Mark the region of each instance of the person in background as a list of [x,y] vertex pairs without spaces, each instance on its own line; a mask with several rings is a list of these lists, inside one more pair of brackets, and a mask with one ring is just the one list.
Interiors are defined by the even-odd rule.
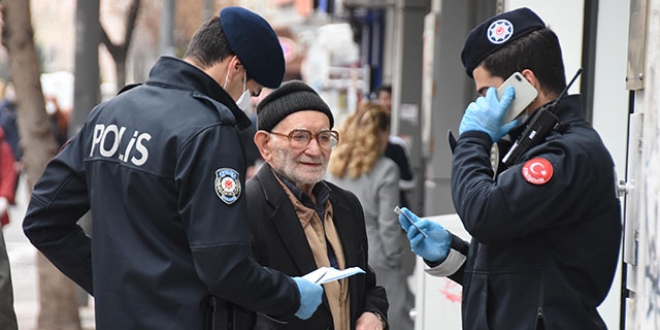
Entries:
[[16,93],[13,85],[11,82],[5,85],[4,97],[0,105],[0,128],[2,128],[4,132],[4,139],[9,145],[13,154],[15,172],[16,174],[14,193],[15,193],[18,187],[19,179],[23,166],[21,161],[23,152],[20,142],[20,135],[17,123],[17,114]]
[[[579,95],[560,96],[566,88],[562,51],[556,34],[529,8],[520,8],[490,18],[473,29],[467,37],[461,56],[467,75],[474,79],[475,89],[481,96],[468,105],[459,127],[460,136],[454,147],[451,183],[453,202],[463,224],[472,237],[470,244],[449,233],[439,224],[427,219],[421,220],[408,210],[403,210],[429,238],[424,236],[401,215],[399,221],[408,234],[413,250],[425,260],[431,274],[449,277],[463,286],[462,317],[463,329],[607,329],[597,309],[609,291],[617,266],[621,237],[621,210],[617,194],[614,162],[598,134],[583,117]],[[538,97],[527,108],[528,118],[501,123],[515,95],[514,87],[507,88],[499,100],[496,90],[513,72],[520,72],[538,92]],[[549,124],[552,129],[536,146],[522,151],[521,155],[505,162],[500,158],[496,171],[491,165],[491,145],[497,142],[500,155],[504,157],[529,124],[547,114],[559,120]],[[554,101],[551,115],[545,106]]]
[[56,96],[52,95],[46,95],[44,96],[46,111],[51,120],[52,133],[58,146],[60,147],[65,144],[68,139],[68,128],[69,120],[68,116],[61,108],[57,100]]
[[5,139],[4,129],[0,128],[0,223],[3,227],[11,222],[8,215],[8,209],[10,205],[14,204],[15,198],[15,191],[17,175],[15,165],[15,161],[11,147]]
[[20,161],[22,157],[22,149],[20,145],[20,136],[17,124],[17,114],[16,93],[13,84],[9,83],[5,86],[4,97],[1,104],[0,102],[0,125],[5,133],[5,139],[10,146],[14,155],[14,160]]
[[[285,69],[282,49],[272,27],[259,15],[241,7],[225,7],[214,17],[204,23],[193,37],[183,59],[162,56],[152,68],[146,83],[125,88],[118,96],[95,107],[81,129],[49,163],[34,189],[23,224],[25,235],[61,271],[94,296],[96,329],[253,329],[257,310],[283,322],[309,318],[321,303],[324,288],[301,277],[292,278],[276,270],[263,267],[250,258],[250,233],[246,222],[247,206],[244,192],[246,165],[237,130],[251,124],[241,108],[251,95],[259,95],[262,86],[275,87],[280,86]],[[90,208],[93,219],[93,238],[88,237],[76,223]]]
[[[411,162],[412,158],[409,151],[409,147],[405,140],[398,136],[390,134],[385,152],[386,157],[393,160],[397,165],[400,172],[399,189],[399,207],[412,208],[406,195],[415,188],[416,182],[413,167]],[[391,85],[385,84],[376,89],[377,102],[387,114],[391,125],[392,107],[392,89]],[[404,244],[407,246],[402,253],[403,266],[407,278],[413,278],[417,259],[415,255],[411,250],[408,241]],[[407,297],[405,298],[406,304],[413,308],[414,296],[410,289],[406,289]]]
[[313,89],[301,81],[289,81],[271,93],[259,103],[257,110],[258,131],[255,135],[254,140],[266,162],[255,176],[247,182],[248,220],[253,237],[252,244],[255,259],[262,264],[282,271],[291,276],[301,276],[322,267],[333,267],[337,269],[360,267],[365,273],[326,283],[323,303],[309,320],[295,320],[285,324],[274,322],[267,318],[261,318],[257,329],[308,329],[365,330],[387,328],[387,315],[388,303],[385,290],[377,284],[374,272],[369,266],[367,238],[364,225],[364,216],[358,199],[351,193],[323,180],[332,150],[340,138],[338,134],[332,130],[334,119],[329,107]]
[[[390,158],[397,164],[400,171],[400,179],[399,183],[400,195],[400,199],[399,206],[404,207],[410,207],[406,193],[415,188],[415,178],[408,144],[401,137],[394,135],[389,135],[388,142],[385,152],[386,157]],[[392,113],[392,87],[389,85],[383,85],[376,90],[377,102],[384,110],[391,119]]]
[[[15,181],[17,177],[15,169],[13,153],[10,146],[5,140],[4,131],[0,127],[0,222],[3,227],[10,223],[8,212],[9,205],[14,203],[15,189]],[[14,330],[18,329],[17,321],[13,303],[13,292],[11,276],[11,271],[5,243],[3,231],[0,229],[0,329]]]
[[410,310],[414,305],[413,296],[409,291],[406,279],[407,275],[403,268],[403,252],[409,249],[405,234],[401,229],[394,210],[399,202],[399,171],[395,162],[386,157],[384,153],[388,142],[390,122],[389,117],[382,107],[372,102],[362,102],[355,111],[347,117],[339,131],[341,139],[330,160],[329,171],[330,176],[329,181],[356,194],[363,208],[369,246],[369,261],[377,276],[377,283],[386,289],[390,305],[388,316],[391,330],[411,330],[415,326],[409,315]]

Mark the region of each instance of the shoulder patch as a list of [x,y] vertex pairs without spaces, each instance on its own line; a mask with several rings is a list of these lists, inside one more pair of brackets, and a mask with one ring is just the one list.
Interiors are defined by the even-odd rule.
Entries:
[[222,168],[215,171],[215,191],[218,197],[224,202],[229,205],[235,202],[239,197],[241,192],[241,188],[238,171],[228,168]]
[[530,160],[525,163],[522,168],[522,174],[526,181],[532,184],[537,185],[542,185],[550,181],[553,175],[553,167],[551,163],[546,159],[537,157]]

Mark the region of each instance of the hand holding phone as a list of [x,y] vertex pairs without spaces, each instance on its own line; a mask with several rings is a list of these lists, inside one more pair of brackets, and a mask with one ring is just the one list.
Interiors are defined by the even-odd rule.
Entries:
[[535,100],[538,95],[538,91],[534,87],[520,72],[514,72],[511,76],[504,81],[502,85],[498,87],[497,92],[498,99],[501,99],[505,90],[509,86],[513,86],[515,91],[515,97],[513,101],[509,106],[507,111],[502,121],[502,124],[506,124],[512,121],[517,117]]
[[398,215],[403,215],[408,221],[412,225],[419,230],[420,233],[426,238],[428,238],[428,235],[422,231],[416,223],[409,217],[404,213],[401,210],[397,205],[394,209],[394,212]]

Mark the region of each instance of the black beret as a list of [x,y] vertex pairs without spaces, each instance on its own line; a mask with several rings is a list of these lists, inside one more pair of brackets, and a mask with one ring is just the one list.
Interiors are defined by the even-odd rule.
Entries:
[[238,57],[245,68],[248,75],[258,83],[269,88],[276,88],[280,86],[285,73],[285,62],[282,47],[276,34],[270,25],[260,16],[253,12],[241,7],[226,7],[220,11],[220,20],[222,28],[232,51]]
[[497,15],[485,21],[473,29],[469,34],[465,42],[461,55],[461,59],[466,71],[467,75],[472,78],[472,72],[486,57],[501,48],[509,44],[514,40],[520,37],[540,29],[545,28],[545,24],[539,17],[539,16],[529,9],[524,7]]
[[269,131],[287,116],[297,111],[312,110],[320,111],[328,116],[331,129],[334,124],[334,119],[331,111],[329,107],[317,93],[316,91],[302,81],[296,80],[283,83],[281,87],[275,90],[265,97],[257,106],[257,129],[262,130]]

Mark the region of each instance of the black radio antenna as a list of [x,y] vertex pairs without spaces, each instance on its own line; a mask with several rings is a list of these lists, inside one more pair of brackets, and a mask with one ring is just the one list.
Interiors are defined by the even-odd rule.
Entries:
[[583,70],[583,68],[579,68],[568,84],[555,100],[549,105],[549,109],[551,113],[552,112],[556,109],[556,104],[558,104],[561,98],[563,98],[566,94],[568,90],[572,85],[578,77],[579,77]]

